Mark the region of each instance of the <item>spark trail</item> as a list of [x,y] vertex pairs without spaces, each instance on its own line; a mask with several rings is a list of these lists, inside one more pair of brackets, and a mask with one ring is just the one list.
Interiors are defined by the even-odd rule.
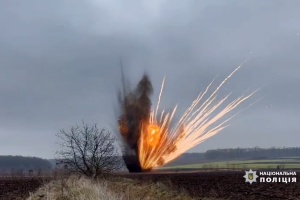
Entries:
[[[174,127],[173,129],[171,125],[174,120],[174,116],[176,112],[177,106],[169,113],[161,112],[159,117],[158,112],[165,80],[165,77],[162,83],[156,108],[150,112],[150,116],[147,121],[141,121],[140,136],[138,142],[138,157],[142,170],[150,170],[157,167],[162,166],[178,157],[182,154],[211,137],[215,135],[228,126],[228,122],[237,114],[228,117],[229,112],[230,113],[238,106],[253,95],[256,91],[253,92],[248,95],[239,97],[227,104],[224,104],[231,94],[229,94],[217,101],[218,92],[227,81],[240,69],[243,64],[241,64],[221,82],[215,90],[209,95],[208,94],[212,85],[214,80],[208,85],[204,91],[200,93],[196,99],[192,102],[191,106],[187,109]],[[206,99],[204,97],[208,95]]]

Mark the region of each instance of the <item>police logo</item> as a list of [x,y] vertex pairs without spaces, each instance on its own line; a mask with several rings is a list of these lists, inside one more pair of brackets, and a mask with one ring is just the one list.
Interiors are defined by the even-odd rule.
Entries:
[[252,169],[248,170],[250,171],[245,171],[245,175],[243,177],[245,178],[245,182],[249,182],[251,184],[254,182],[258,182],[255,180],[259,177],[256,175],[256,171],[252,171]]

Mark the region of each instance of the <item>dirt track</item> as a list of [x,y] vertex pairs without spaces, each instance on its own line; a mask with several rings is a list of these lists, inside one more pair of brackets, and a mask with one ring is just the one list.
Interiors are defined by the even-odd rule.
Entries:
[[170,183],[174,189],[184,189],[193,197],[200,199],[207,197],[214,197],[223,199],[246,200],[257,200],[261,199],[265,200],[269,199],[280,200],[286,199],[295,200],[300,199],[300,173],[298,172],[296,183],[266,183],[254,182],[251,186],[248,182],[246,183],[244,178],[245,172],[226,172],[203,172],[181,173],[160,173],[122,174],[117,176],[119,176],[146,181],[166,181],[169,185]]
[[48,180],[44,178],[34,177],[35,178],[29,177],[31,178],[25,177],[0,177],[0,200],[12,200],[23,199],[29,196],[29,192],[33,192],[44,183]]

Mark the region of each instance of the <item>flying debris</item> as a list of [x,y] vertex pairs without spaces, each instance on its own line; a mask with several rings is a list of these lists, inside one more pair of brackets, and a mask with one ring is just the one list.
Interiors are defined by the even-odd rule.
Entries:
[[232,119],[237,113],[231,116],[227,115],[243,102],[252,96],[256,91],[244,96],[239,97],[233,101],[227,104],[225,103],[230,94],[227,95],[219,100],[217,100],[218,92],[227,81],[240,69],[241,64],[221,82],[215,90],[210,91],[212,85],[214,80],[198,96],[192,103],[179,120],[174,126],[174,116],[176,113],[177,105],[172,111],[168,113],[163,110],[159,114],[159,106],[161,99],[164,86],[165,78],[163,80],[157,104],[155,109],[151,110],[151,97],[153,90],[149,77],[145,74],[138,84],[135,90],[131,90],[126,83],[122,67],[122,75],[123,89],[119,93],[119,100],[121,113],[118,121],[119,131],[122,136],[125,146],[123,157],[129,171],[134,172],[149,171],[153,169],[164,165],[175,159],[185,152],[189,150],[209,138],[215,135],[228,126],[228,121]]

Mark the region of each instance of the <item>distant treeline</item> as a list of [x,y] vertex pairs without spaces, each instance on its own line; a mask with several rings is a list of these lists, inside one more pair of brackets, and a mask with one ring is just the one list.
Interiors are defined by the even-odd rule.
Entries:
[[51,164],[48,160],[40,158],[34,157],[13,156],[12,156],[0,156],[0,173],[9,173],[7,172],[14,173],[20,173],[21,170],[24,173],[29,172],[31,169],[33,172],[38,171],[50,171],[52,168]]
[[253,148],[245,148],[221,149],[209,150],[205,152],[205,158],[209,160],[222,159],[257,159],[272,158],[293,157],[299,157],[300,155],[300,147],[288,147],[278,148],[274,147],[270,148],[263,148],[255,147]]
[[181,156],[166,166],[171,166],[184,165],[202,163],[207,162],[218,161],[241,160],[249,160],[278,158],[289,157],[300,157],[300,147],[288,147],[278,148],[274,147],[270,148],[264,148],[255,147],[251,148],[233,148],[219,149],[209,150],[203,153],[186,153]]

